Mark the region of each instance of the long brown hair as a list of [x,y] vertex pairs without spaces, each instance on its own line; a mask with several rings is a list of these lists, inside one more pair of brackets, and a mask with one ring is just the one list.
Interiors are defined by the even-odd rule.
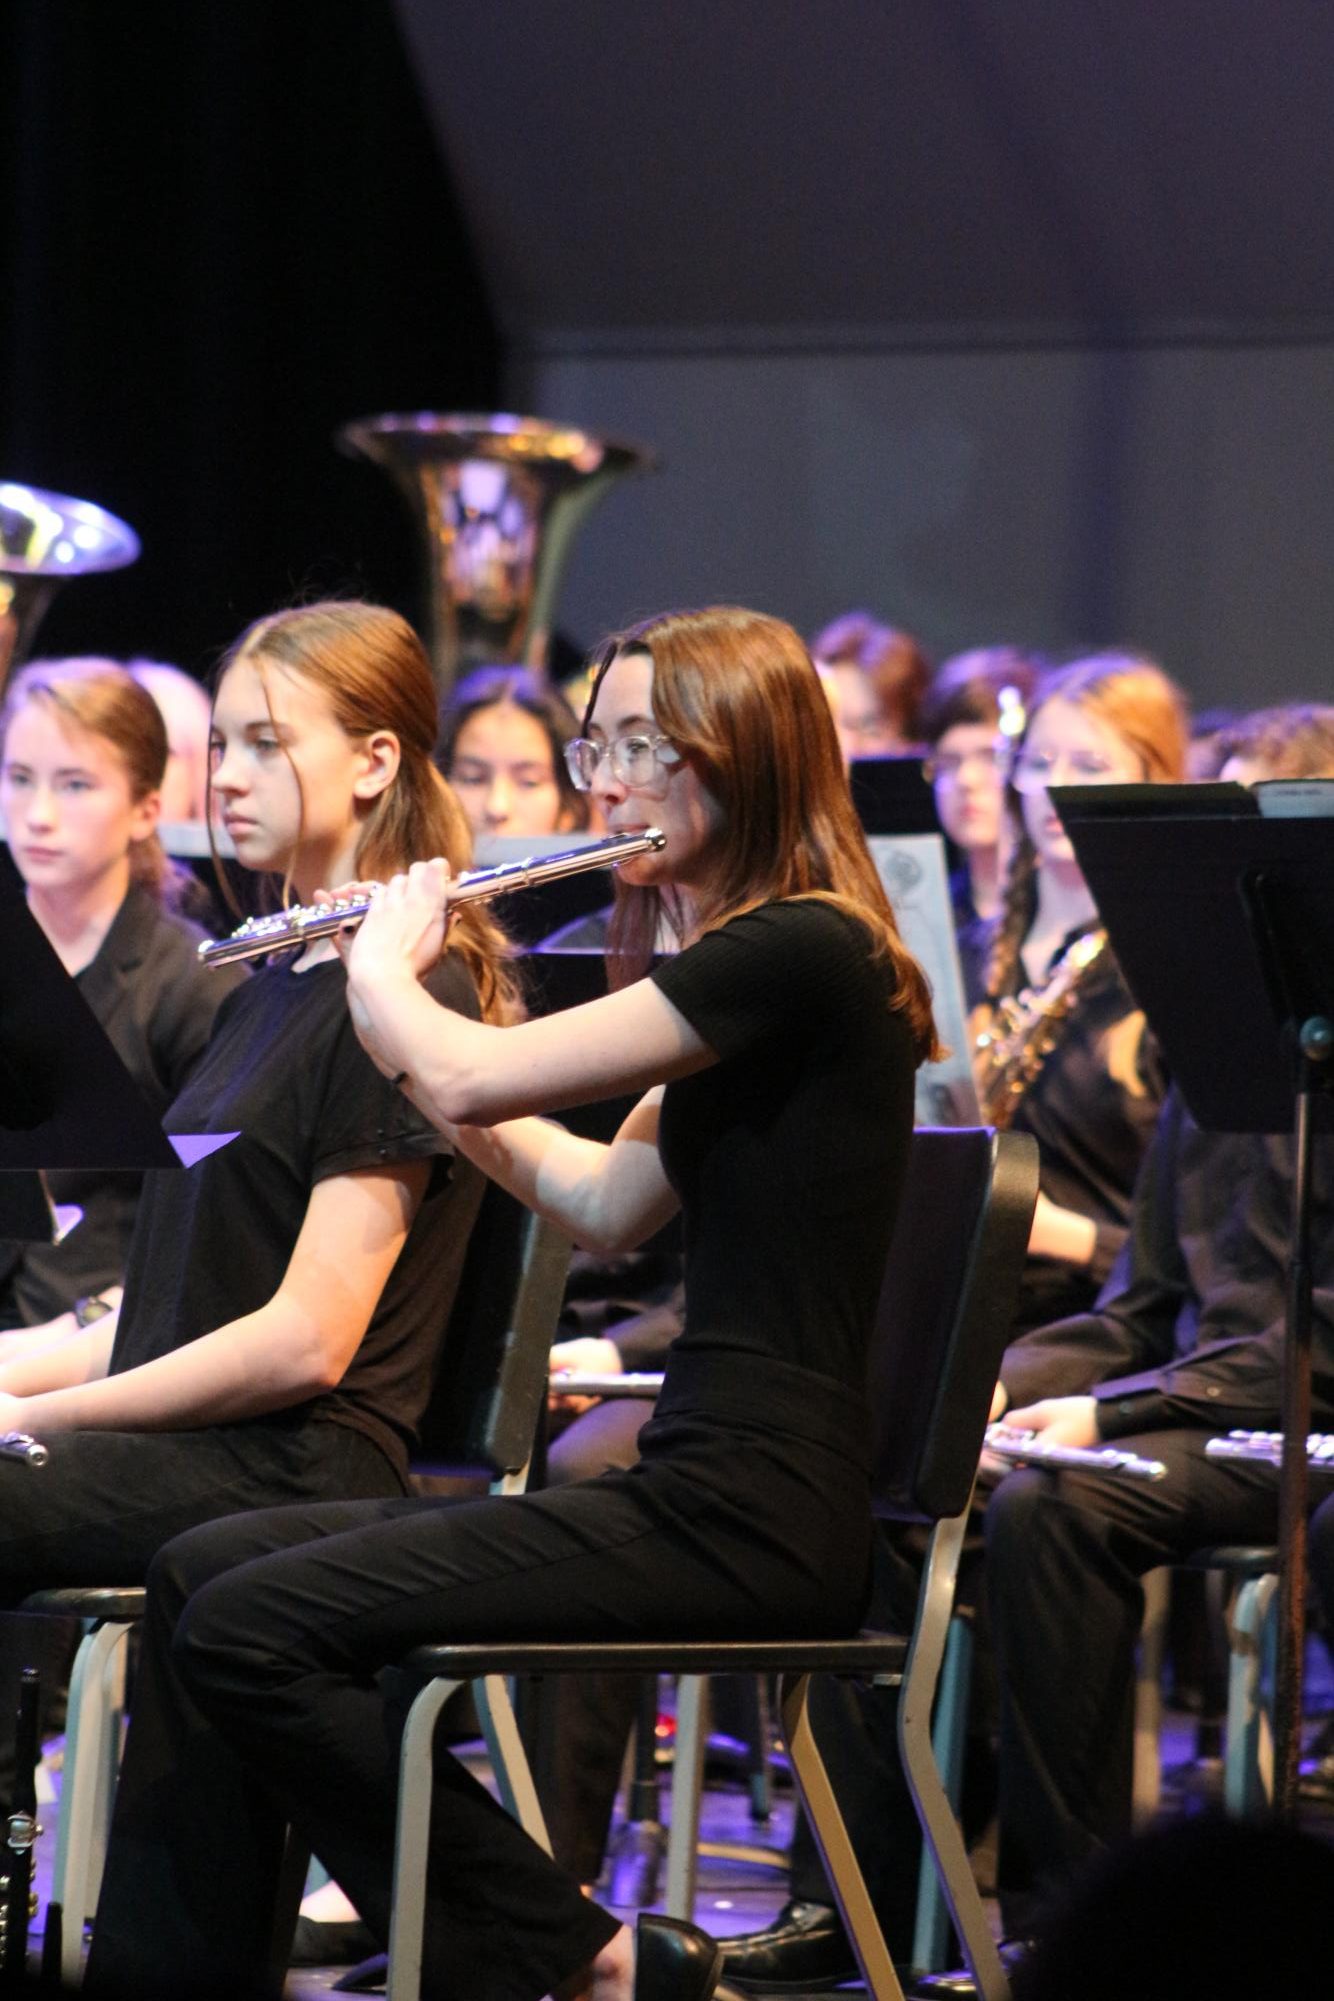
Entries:
[[[705,851],[696,927],[707,931],[762,903],[781,898],[820,897],[858,918],[896,973],[893,1007],[908,1019],[919,1060],[932,1060],[939,1054],[926,978],[904,944],[854,811],[828,701],[806,648],[792,627],[773,617],[730,605],[661,614],[609,637],[600,650],[584,727],[606,670],[618,653],[645,652],[653,662],[653,708],[656,721],[722,809],[722,822]],[[644,971],[664,920],[680,935],[680,918],[670,892],[618,883],[608,945],[612,982],[622,985]]]
[[[255,667],[263,683],[266,663],[286,669],[321,691],[338,726],[354,740],[382,730],[394,733],[401,757],[395,779],[372,802],[359,835],[354,862],[359,878],[383,878],[417,861],[442,855],[455,874],[471,864],[471,838],[462,810],[432,761],[436,724],[435,690],[425,649],[406,619],[385,607],[354,601],[327,601],[281,611],[252,623],[223,660],[216,681],[243,659]],[[449,948],[458,951],[474,977],[485,1020],[510,1020],[521,1012],[503,933],[478,902],[459,905],[449,925]]]
[[[1189,730],[1185,697],[1160,666],[1144,655],[1103,651],[1050,671],[1038,683],[1028,712],[1026,736],[1040,710],[1057,698],[1089,713],[1115,733],[1141,761],[1145,783],[1181,782],[1185,777]],[[994,1001],[1020,983],[1021,949],[1037,910],[1037,854],[1024,826],[1018,793],[1010,786],[1007,801],[1016,834],[1005,881],[988,970],[987,995]]]
[[[120,664],[97,656],[31,662],[12,679],[0,711],[0,751],[17,711],[31,700],[48,709],[65,729],[90,733],[108,743],[121,761],[129,781],[131,797],[135,804],[161,789],[169,752],[164,718],[151,697]],[[183,876],[167,858],[156,830],[129,847],[130,878],[163,905],[174,907],[179,901]]]

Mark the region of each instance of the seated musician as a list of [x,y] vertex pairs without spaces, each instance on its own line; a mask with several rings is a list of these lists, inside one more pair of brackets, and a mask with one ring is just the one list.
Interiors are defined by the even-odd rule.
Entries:
[[[1278,1426],[1292,1193],[1291,1142],[1285,1137],[1201,1132],[1174,1093],[1169,1098],[1137,1191],[1132,1238],[1093,1312],[1036,1332],[1013,1345],[1000,1372],[1009,1421],[1077,1447],[1108,1440],[1168,1465],[1168,1476],[1155,1484],[1086,1471],[1016,1472],[1003,1481],[986,1510],[988,1587],[1001,1683],[1001,1899],[1007,1931],[1025,1932],[1040,1890],[1129,1829],[1134,1646],[1142,1616],[1142,1575],[1210,1543],[1274,1541],[1277,1528],[1277,1483],[1269,1466],[1206,1459],[1207,1439],[1233,1426],[1262,1430]],[[1334,708],[1267,711],[1240,726],[1226,777],[1334,776]],[[1322,1133],[1314,1141],[1313,1423],[1334,1423],[1334,1138]]]
[[[204,1052],[164,1119],[169,1132],[214,1135],[218,1144],[191,1168],[147,1175],[117,1309],[82,1327],[54,1325],[54,1338],[0,1363],[0,1431],[28,1430],[50,1446],[40,1477],[7,1467],[0,1530],[0,1606],[13,1606],[38,1587],[136,1584],[161,1545],[186,1527],[270,1502],[405,1492],[408,1449],[482,1182],[471,1166],[455,1167],[449,1142],[375,1071],[347,1020],[345,975],[333,943],[320,939],[244,981],[225,999]],[[214,709],[212,790],[243,866],[275,875],[307,901],[318,885],[359,871],[390,870],[443,847],[466,866],[469,845],[460,812],[430,760],[436,721],[433,681],[421,642],[396,614],[363,604],[330,604],[281,613],[250,628],[224,664]],[[503,943],[479,904],[467,904],[427,985],[454,1008],[502,1020],[510,1009]],[[13,1732],[14,1692],[0,1687],[0,1731]]]
[[[154,700],[125,670],[107,659],[33,661],[10,681],[0,713],[0,804],[12,859],[23,882],[27,908],[110,1041],[149,1110],[161,1117],[183,1086],[205,1048],[218,1007],[247,974],[243,966],[210,969],[200,964],[196,948],[206,934],[182,912],[185,877],[166,857],[157,832],[169,775],[168,733]],[[88,1168],[47,1174],[47,1193],[66,1227],[56,1243],[0,1242],[0,1365],[71,1335],[111,1313],[119,1300],[143,1177],[139,1173]],[[21,1666],[36,1666],[49,1698],[72,1648],[73,1622],[17,1618],[0,1626],[0,1703],[9,1714]],[[12,1797],[11,1743],[0,1730],[0,1802]]]
[[993,922],[999,916],[1008,852],[1013,836],[1005,820],[1005,786],[1012,740],[1022,729],[1037,674],[1036,657],[1012,646],[973,649],[943,662],[933,676],[922,709],[921,729],[928,750],[923,772],[931,781],[937,817],[961,859],[950,875],[950,895],[967,1009],[983,1004]]
[[[1207,1461],[1205,1441],[1228,1427],[1277,1425],[1291,1191],[1290,1144],[1282,1138],[1201,1133],[1174,1092],[1168,1095],[1136,1188],[1129,1235],[1093,1308],[1018,1336],[1005,1355],[995,1413],[1080,1446],[1106,1439],[1169,1465],[1169,1477],[1154,1484],[1092,1473],[1014,1472],[990,1498],[985,1511],[987,1591],[1001,1687],[1000,1781],[1002,1914],[1010,1936],[1028,1934],[1039,1890],[1130,1825],[1130,1721],[1143,1573],[1211,1541],[1275,1539],[1276,1489],[1272,1468]],[[893,1701],[821,1683],[816,1729],[891,1950],[906,1959],[915,1909],[916,1820],[899,1770]],[[731,1984],[763,1991],[774,1985],[828,1986],[854,1976],[854,1960],[809,1836],[801,1834],[794,1850],[791,1900],[768,1930],[729,1941],[724,1964]],[[1334,773],[1334,709],[1269,711],[1238,728],[1231,778]],[[1334,1143],[1327,1137],[1317,1146],[1316,1423],[1334,1419]],[[874,1617],[888,1624],[912,1619],[917,1571],[901,1537],[879,1539]]]

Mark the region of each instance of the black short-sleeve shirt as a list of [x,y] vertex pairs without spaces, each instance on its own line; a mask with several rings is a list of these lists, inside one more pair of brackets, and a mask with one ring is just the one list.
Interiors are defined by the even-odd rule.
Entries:
[[[239,1135],[188,1169],[149,1174],[129,1258],[124,1304],[110,1368],[122,1373],[266,1304],[282,1281],[315,1185],[329,1176],[451,1154],[449,1143],[375,1068],[357,1041],[346,1006],[346,979],[341,963],[330,961],[300,973],[287,965],[268,965],[228,999],[204,1057],[163,1122],[171,1134]],[[483,1182],[477,1169],[452,1158],[441,1158],[357,1353],[336,1390],[270,1421],[290,1423],[311,1415],[364,1430],[402,1469],[426,1395],[433,1353],[447,1314]],[[458,958],[449,955],[424,981],[436,1001],[475,1020],[479,1011],[471,980]]]
[[688,1301],[679,1348],[726,1347],[784,1360],[864,1393],[867,1344],[907,1159],[912,1122],[915,1060],[908,1022],[892,1008],[893,968],[874,955],[864,926],[824,900],[790,899],[759,907],[710,932],[649,975],[720,1058],[718,1064],[666,1087],[660,1121],[660,1149],[666,1172],[683,1205]]

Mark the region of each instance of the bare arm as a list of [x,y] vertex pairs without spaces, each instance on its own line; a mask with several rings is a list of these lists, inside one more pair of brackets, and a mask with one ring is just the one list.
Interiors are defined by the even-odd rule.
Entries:
[[[140,1430],[181,1429],[250,1418],[306,1401],[338,1383],[360,1344],[424,1191],[431,1163],[414,1162],[331,1177],[314,1187],[297,1241],[277,1292],[262,1307],[149,1362],[116,1375],[74,1379],[24,1395],[0,1395],[0,1429],[21,1428],[41,1436],[74,1430]],[[103,1322],[84,1332],[100,1336]]]
[[1097,1230],[1094,1220],[1079,1212],[1058,1206],[1039,1192],[1028,1246],[1030,1255],[1054,1258],[1079,1266],[1088,1266],[1092,1261],[1097,1243]]
[[[529,1117],[486,1127],[463,1125],[446,1127],[461,1151],[510,1192],[567,1231],[582,1247],[608,1254],[635,1247],[656,1231],[675,1213],[679,1203],[664,1173],[657,1147],[658,1114],[663,1090],[657,1086],[634,1107],[610,1145],[581,1139],[542,1119]],[[414,1089],[409,1093],[429,1117],[434,1115]]]
[[414,1103],[439,1126],[484,1126],[646,1088],[708,1067],[717,1057],[670,1001],[648,980],[578,1008],[504,1029],[474,1022],[439,1006],[419,984],[419,975],[439,953],[446,874],[443,863],[425,863],[375,893],[370,914],[346,951],[349,1006],[359,1039],[383,1074],[407,1080]]
[[5,1346],[0,1364],[0,1394],[24,1397],[98,1379],[107,1373],[119,1318],[119,1304],[114,1311],[83,1328],[78,1327],[72,1312],[8,1338],[23,1345],[15,1347]]

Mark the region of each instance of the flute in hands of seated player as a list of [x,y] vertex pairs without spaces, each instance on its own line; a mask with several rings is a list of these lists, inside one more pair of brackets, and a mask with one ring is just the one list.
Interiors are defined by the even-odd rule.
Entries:
[[[246,921],[226,939],[200,945],[200,960],[210,966],[263,956],[278,949],[298,947],[312,940],[355,930],[370,913],[375,893],[385,885],[359,881],[316,892],[314,902]],[[441,868],[442,895],[449,904],[490,900],[517,890],[599,868],[616,867],[635,856],[663,849],[666,837],[653,827],[642,832],[613,835],[580,849],[545,857],[534,857],[450,878],[444,863],[431,865]],[[421,970],[438,958],[443,945],[443,926],[440,945]]]
[[0,1434],[0,1459],[8,1459],[39,1467],[47,1463],[49,1456],[46,1446],[26,1432],[14,1430]]
[[[1283,1432],[1235,1429],[1225,1436],[1210,1439],[1206,1446],[1206,1456],[1211,1459],[1239,1459],[1270,1464],[1277,1467],[1281,1464],[1284,1440]],[[1334,1434],[1309,1433],[1306,1440],[1307,1465],[1311,1471],[1334,1476]]]
[[1088,1395],[1050,1398],[1021,1409],[1006,1410],[1003,1389],[999,1386],[992,1406],[993,1420],[986,1433],[982,1465],[991,1472],[1004,1472],[1016,1465],[1059,1467],[1097,1471],[1113,1471],[1154,1480],[1164,1477],[1165,1464],[1103,1444],[1098,1429],[1096,1399]]
[[989,1470],[1003,1473],[1020,1466],[1116,1473],[1156,1481],[1166,1476],[1166,1464],[1109,1445],[1083,1446],[1065,1444],[1051,1437],[1050,1432],[1021,1428],[1015,1423],[996,1423],[987,1428],[981,1465]]

